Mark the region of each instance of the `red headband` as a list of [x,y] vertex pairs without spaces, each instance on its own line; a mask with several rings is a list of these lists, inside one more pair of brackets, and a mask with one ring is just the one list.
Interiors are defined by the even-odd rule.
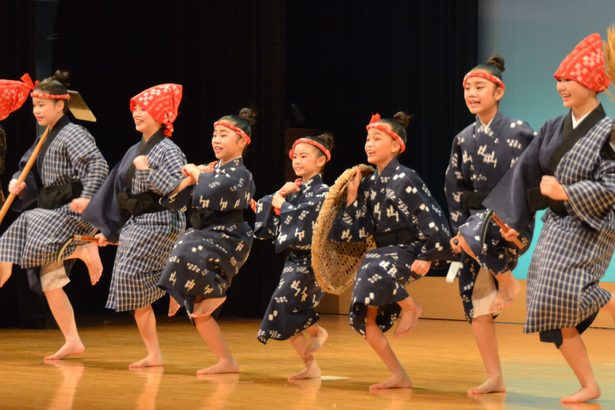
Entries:
[[289,152],[289,156],[292,161],[294,153],[295,146],[301,143],[305,143],[313,146],[320,150],[326,156],[327,162],[330,161],[331,157],[331,153],[330,152],[325,146],[318,142],[312,139],[308,138],[299,138],[294,142],[290,151]]
[[67,92],[67,94],[50,94],[35,90],[29,94],[32,98],[51,99],[58,99],[67,100],[67,102],[70,98],[70,96]]
[[214,123],[214,127],[219,126],[217,125],[222,126],[230,129],[239,135],[247,140],[247,144],[250,145],[251,141],[251,139],[249,135],[244,131],[240,128],[235,125],[231,122],[227,120],[220,120],[215,122]]
[[372,115],[370,122],[366,127],[366,130],[373,129],[377,129],[384,132],[391,137],[396,140],[397,140],[400,145],[401,149],[400,150],[400,154],[404,152],[406,148],[406,145],[402,138],[390,128],[390,126],[380,123],[379,122],[381,119],[380,115],[377,113]]
[[470,78],[474,77],[478,77],[486,79],[494,83],[500,87],[505,90],[505,85],[503,81],[499,78],[483,70],[479,69],[480,70],[473,70],[467,73],[464,77],[462,85],[465,88],[467,82]]

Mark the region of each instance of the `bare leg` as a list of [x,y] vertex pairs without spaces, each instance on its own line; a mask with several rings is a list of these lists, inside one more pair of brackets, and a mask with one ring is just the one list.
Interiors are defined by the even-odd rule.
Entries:
[[394,388],[407,388],[411,387],[411,381],[389,344],[387,339],[378,326],[376,322],[377,308],[373,307],[368,307],[366,322],[366,338],[369,344],[391,372],[391,376],[387,379],[380,383],[374,384],[370,386],[370,390],[374,390]]
[[221,306],[226,299],[226,297],[222,297],[218,298],[213,298],[205,299],[200,302],[195,304],[194,311],[189,315],[193,318],[201,317],[206,318],[210,317],[219,306]]
[[151,305],[141,308],[135,310],[134,315],[140,334],[145,344],[148,355],[143,359],[129,365],[129,369],[137,369],[145,367],[157,367],[163,365],[163,360],[156,329],[156,319]]
[[601,391],[594,376],[587,352],[587,350],[579,333],[575,328],[565,328],[560,330],[562,331],[563,342],[559,349],[580,382],[581,388],[576,392],[561,399],[561,403],[580,403],[599,398],[601,394]]
[[398,324],[395,336],[403,336],[415,330],[418,322],[418,319],[422,312],[422,307],[414,302],[411,297],[407,297],[407,298],[397,303],[402,307],[401,317]]
[[495,277],[498,283],[498,290],[495,298],[490,307],[490,313],[496,313],[509,306],[515,299],[521,288],[520,282],[514,277],[511,271],[509,271],[495,275]]
[[321,376],[321,371],[307,342],[302,332],[290,338],[289,341],[299,356],[303,361],[306,367],[301,371],[288,377],[289,381],[305,379],[320,378]]
[[12,273],[12,266],[13,264],[9,262],[0,262],[0,287],[2,287],[8,280],[11,277]]
[[475,339],[481,355],[487,376],[487,378],[483,383],[468,390],[469,395],[502,392],[506,391],[504,384],[499,354],[494,319],[489,315],[473,318],[472,323],[472,327]]
[[201,369],[197,371],[197,376],[208,374],[231,373],[239,373],[239,366],[227,346],[217,322],[212,317],[196,316],[194,320],[197,329],[202,338],[218,359],[217,363],[209,367]]
[[603,308],[606,311],[612,316],[614,323],[615,321],[615,296],[612,296],[610,300]]
[[71,355],[80,354],[84,352],[85,348],[79,336],[72,306],[66,294],[62,288],[58,288],[44,292],[46,298],[53,316],[59,327],[64,337],[65,341],[64,345],[52,355],[45,356],[43,360],[59,360]]
[[99,254],[98,247],[95,243],[89,243],[77,246],[74,252],[65,259],[81,259],[86,264],[92,285],[95,285],[99,280],[102,274],[103,268]]
[[169,296],[169,303],[168,312],[168,316],[171,317],[175,316],[175,315],[180,308],[180,306],[178,302],[171,296]]
[[317,324],[314,324],[306,329],[306,331],[310,337],[310,340],[308,346],[308,352],[313,353],[321,349],[328,337],[328,332],[323,328]]

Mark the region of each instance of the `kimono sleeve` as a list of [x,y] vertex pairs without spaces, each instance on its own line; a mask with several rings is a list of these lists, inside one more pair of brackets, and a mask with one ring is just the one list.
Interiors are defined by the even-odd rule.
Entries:
[[357,198],[353,203],[348,206],[342,205],[333,224],[329,237],[331,240],[339,242],[359,242],[365,240],[369,235],[373,233],[373,219],[369,203],[370,200],[369,177],[365,177],[361,182],[358,191]]
[[615,204],[615,160],[602,160],[596,171],[594,180],[585,180],[569,185],[563,187],[569,198],[568,204],[574,214],[593,228],[597,230],[615,230],[615,211],[612,206]]
[[80,132],[76,133],[69,141],[66,147],[70,161],[79,176],[79,179],[83,187],[80,197],[91,198],[103,183],[109,172],[108,164],[97,147],[93,136],[83,128]]
[[462,148],[459,142],[459,136],[456,136],[453,142],[450,159],[445,175],[445,185],[444,189],[449,213],[451,228],[454,234],[457,233],[459,226],[463,225],[469,216],[467,212],[463,210],[462,203],[463,192],[472,190],[472,182],[465,178],[462,169],[463,157]]
[[235,209],[244,209],[248,208],[250,200],[254,192],[254,184],[250,172],[246,169],[242,167],[237,167],[233,169],[224,169],[211,173],[201,173],[198,182],[194,187],[192,198],[193,205],[198,208],[207,209],[218,211],[229,211]]
[[278,233],[278,226],[279,220],[273,211],[272,200],[273,195],[267,195],[257,201],[254,228],[254,236],[259,239],[271,239],[276,237]]
[[410,185],[402,191],[397,200],[400,206],[406,205],[412,217],[421,245],[420,249],[417,255],[417,259],[422,260],[434,261],[439,260],[447,260],[453,258],[449,247],[450,232],[446,218],[442,210],[430,193],[423,181],[417,176],[411,176]]
[[[276,251],[280,252],[290,247],[309,247],[311,244],[314,225],[318,216],[328,188],[323,187],[308,200],[295,205],[290,201],[283,202],[280,212],[280,219],[278,240],[276,243]],[[283,241],[279,240],[282,238],[286,239]]]
[[532,141],[518,159],[515,164],[492,190],[483,202],[484,206],[489,209],[493,209],[498,216],[508,225],[520,232],[527,228],[532,221],[534,216],[528,200],[528,190],[539,186],[541,178],[545,173],[540,164],[539,157],[546,130],[544,126],[540,132]]
[[181,168],[186,164],[186,158],[182,151],[177,146],[173,145],[159,151],[153,155],[150,160],[149,169],[135,171],[135,183],[139,184],[141,188],[140,191],[152,191],[162,196],[166,196],[175,189],[182,179]]

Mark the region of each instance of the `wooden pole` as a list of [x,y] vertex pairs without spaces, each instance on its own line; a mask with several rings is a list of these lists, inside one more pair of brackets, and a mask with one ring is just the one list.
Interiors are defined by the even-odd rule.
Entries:
[[[491,216],[492,219],[504,233],[511,229],[495,212],[491,212]],[[513,238],[512,241],[521,251],[524,247],[523,243],[517,238]]]
[[[50,130],[48,125],[44,132],[31,155],[18,178],[17,181],[18,184],[25,181],[26,178],[32,167],[37,159],[39,153],[47,137]],[[14,200],[16,196],[14,193],[9,193],[9,194],[0,211],[0,223],[2,222]]]

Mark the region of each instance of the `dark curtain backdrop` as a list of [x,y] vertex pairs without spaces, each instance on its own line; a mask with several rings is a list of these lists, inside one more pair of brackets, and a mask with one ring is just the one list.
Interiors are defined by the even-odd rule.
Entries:
[[[128,107],[130,97],[153,84],[176,81],[185,87],[173,138],[191,162],[206,163],[214,157],[210,148],[211,123],[218,118],[252,103],[259,111],[252,144],[245,159],[257,182],[257,198],[280,187],[288,158],[282,147],[285,127],[327,129],[336,132],[337,145],[325,179],[330,182],[345,168],[364,160],[365,125],[373,111],[389,116],[401,108],[416,116],[409,127],[408,151],[399,159],[419,171],[438,199],[442,200],[443,173],[448,161],[450,143],[455,133],[470,121],[464,105],[460,83],[464,73],[476,63],[477,0],[387,1],[378,3],[357,1],[209,0],[141,1],[59,0],[54,34],[45,37],[53,47],[52,66],[69,69],[73,73],[72,87],[80,91],[98,118],[95,124],[85,124],[96,138],[100,148],[111,165],[117,163],[127,148],[138,141]],[[255,241],[249,260],[235,280],[223,310],[224,315],[261,316],[279,277],[283,258],[274,254],[270,243]],[[16,78],[33,66],[34,44],[23,34],[36,31],[28,1],[12,0],[10,14],[22,10],[19,25],[2,11],[0,50],[7,59],[1,62],[2,78]],[[83,265],[79,265],[67,290],[78,312],[103,312],[115,250],[106,248],[100,252],[106,269],[100,284],[91,289]],[[19,113],[21,128],[9,131],[28,143],[9,145],[9,153],[20,156],[32,139],[33,125],[26,108]],[[298,105],[306,120],[299,119],[290,104]]]

